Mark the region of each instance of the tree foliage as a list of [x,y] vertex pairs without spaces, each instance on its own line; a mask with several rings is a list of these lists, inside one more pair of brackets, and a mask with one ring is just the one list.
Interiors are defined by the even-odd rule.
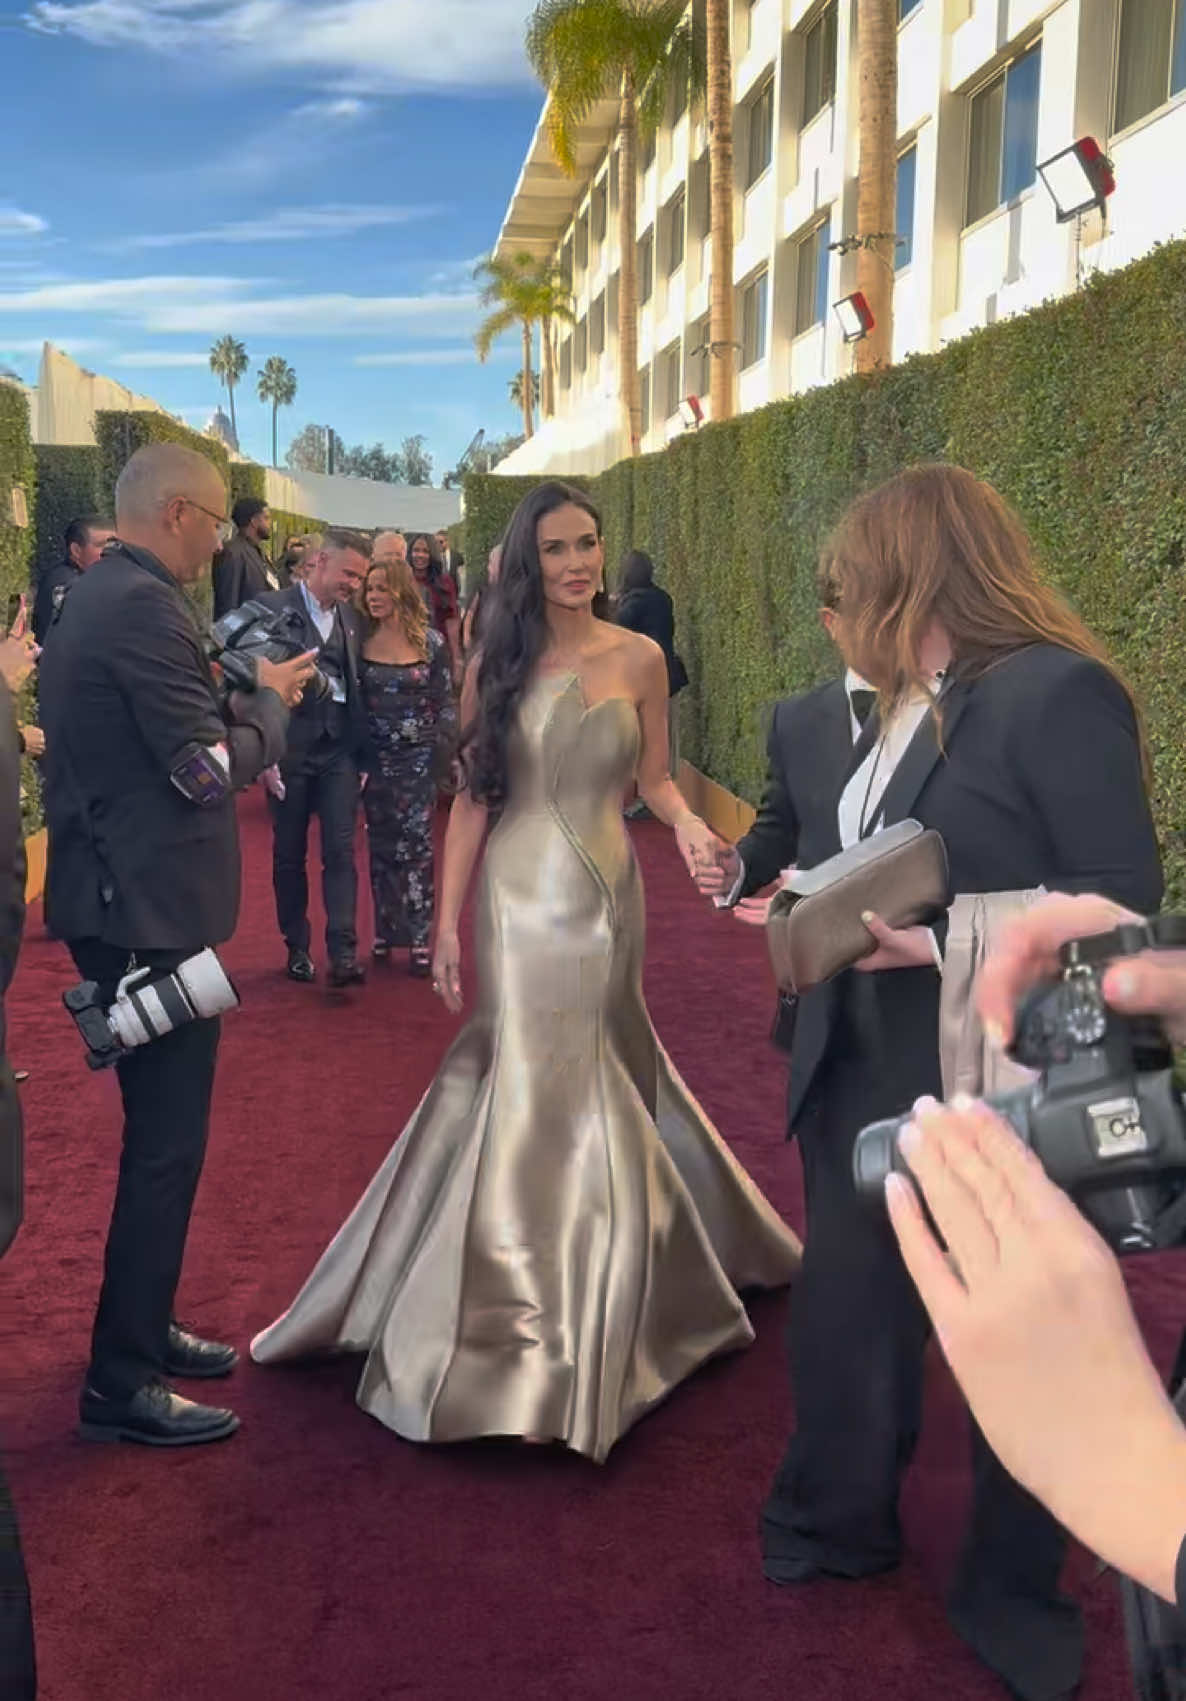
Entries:
[[248,369],[249,361],[245,345],[228,334],[215,341],[210,350],[209,367],[227,389],[232,432],[237,449],[238,443],[234,393],[236,387]]

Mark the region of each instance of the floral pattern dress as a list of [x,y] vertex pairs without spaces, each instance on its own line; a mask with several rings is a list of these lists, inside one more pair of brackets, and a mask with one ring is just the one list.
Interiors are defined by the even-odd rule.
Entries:
[[420,953],[428,949],[433,924],[435,891],[432,823],[438,787],[449,771],[457,744],[457,710],[446,642],[432,629],[427,634],[428,660],[404,664],[361,658],[359,668],[370,741],[369,775],[363,798],[367,828],[377,947],[409,946]]

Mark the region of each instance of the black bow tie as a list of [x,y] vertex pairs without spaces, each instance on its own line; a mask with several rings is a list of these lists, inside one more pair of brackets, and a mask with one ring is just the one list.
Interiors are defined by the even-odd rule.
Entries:
[[849,694],[852,711],[859,725],[864,727],[877,701],[877,692],[871,689],[863,688],[854,688]]

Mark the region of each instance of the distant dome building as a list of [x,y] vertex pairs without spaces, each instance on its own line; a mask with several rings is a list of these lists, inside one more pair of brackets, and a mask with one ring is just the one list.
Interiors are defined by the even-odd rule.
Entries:
[[217,408],[204,429],[205,434],[210,436],[221,442],[229,449],[237,452],[239,447],[234,429],[228,416],[221,408]]

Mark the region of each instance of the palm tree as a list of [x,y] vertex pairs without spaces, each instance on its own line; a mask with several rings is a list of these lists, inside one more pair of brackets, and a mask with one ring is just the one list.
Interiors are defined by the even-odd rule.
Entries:
[[619,196],[619,334],[620,392],[631,454],[638,454],[641,439],[636,248],[638,136],[649,138],[656,132],[673,89],[682,83],[692,99],[702,97],[705,82],[702,27],[695,19],[685,20],[686,0],[539,0],[527,26],[526,46],[533,68],[548,90],[547,121],[553,152],[562,169],[574,176],[577,169],[576,146],[579,127],[599,101],[618,100]]
[[856,370],[866,372],[892,363],[894,268],[896,205],[897,60],[898,0],[858,0],[859,108],[859,147],[857,287],[865,296],[874,319],[874,329],[856,345]]
[[713,421],[731,418],[734,410],[734,374],[737,366],[734,330],[733,250],[734,242],[733,79],[731,48],[732,0],[707,0],[706,56],[709,145],[710,243],[710,410]]
[[249,362],[245,344],[226,334],[217,340],[210,349],[209,362],[211,371],[225,384],[228,395],[232,434],[238,447],[237,428],[235,414],[234,389],[247,370]]
[[522,251],[507,257],[492,255],[478,265],[475,275],[484,282],[480,297],[483,307],[490,309],[474,337],[479,360],[485,362],[496,339],[517,325],[522,338],[522,363],[516,400],[523,413],[525,437],[533,436],[534,410],[538,392],[533,370],[533,332],[537,325],[541,330],[545,414],[554,411],[554,344],[551,332],[552,323],[558,319],[571,323],[575,317],[568,285],[556,261],[540,260]]
[[[524,376],[520,370],[509,382],[508,387],[509,398],[514,405],[522,409],[524,390]],[[534,372],[531,376],[530,388],[532,406],[538,405],[540,386]]]
[[278,465],[277,434],[277,415],[279,407],[293,405],[297,391],[297,378],[294,370],[282,357],[272,356],[266,360],[258,375],[257,394],[261,402],[272,403],[272,466]]

